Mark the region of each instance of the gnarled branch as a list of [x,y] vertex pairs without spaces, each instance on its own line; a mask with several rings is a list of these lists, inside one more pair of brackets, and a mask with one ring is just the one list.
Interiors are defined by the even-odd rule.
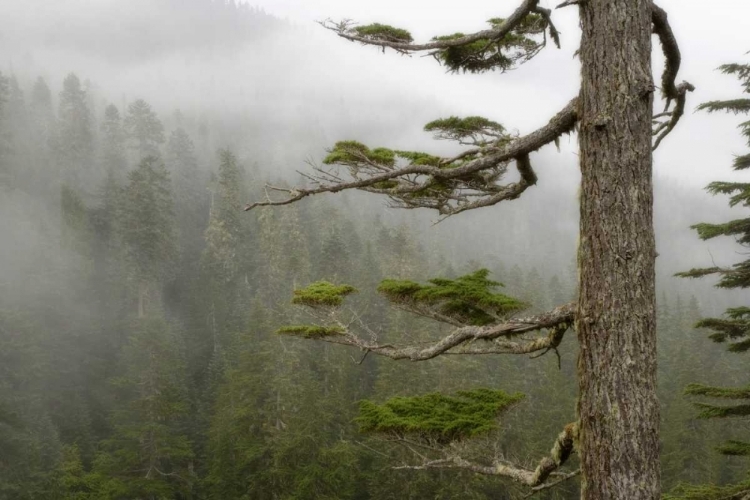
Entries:
[[415,52],[439,50],[468,45],[475,42],[485,40],[498,40],[503,38],[521,23],[525,17],[538,8],[538,0],[524,0],[522,4],[500,25],[491,29],[481,31],[455,39],[434,41],[422,44],[377,38],[370,38],[358,35],[351,31],[347,22],[335,23],[328,21],[319,23],[325,28],[335,32],[339,36],[351,41],[359,42],[363,44],[393,49],[401,53],[411,53]]
[[[265,200],[246,205],[245,211],[261,206],[276,206],[290,204],[309,196],[324,193],[334,193],[351,189],[358,189],[387,195],[403,207],[410,208],[423,207],[436,209],[447,216],[474,208],[496,204],[501,201],[516,198],[536,180],[528,158],[529,154],[554,141],[564,134],[572,131],[578,119],[577,99],[573,99],[544,126],[529,134],[515,139],[481,148],[474,158],[450,169],[450,164],[464,156],[439,159],[437,166],[413,162],[403,167],[381,164],[363,156],[358,167],[349,169],[354,180],[345,181],[336,174],[318,169],[318,176],[308,176],[316,186],[307,188],[297,187],[288,189],[271,186],[271,190],[287,192],[286,199],[274,200],[268,194]],[[500,186],[494,182],[502,174],[505,164],[514,160],[521,175],[519,182]],[[431,203],[418,194],[432,188],[437,184],[447,187],[447,194]],[[475,179],[472,175],[486,171],[488,178]]]
[[[560,342],[565,331],[574,320],[575,305],[571,303],[556,308],[544,314],[522,318],[517,318],[496,324],[485,326],[466,326],[455,329],[445,337],[428,345],[420,346],[406,346],[398,347],[388,344],[381,344],[363,339],[355,335],[345,325],[339,324],[339,334],[322,336],[318,339],[330,343],[351,346],[396,360],[422,361],[432,359],[443,354],[525,354],[556,347]],[[497,339],[541,330],[550,329],[550,333],[545,337],[524,341],[498,341]],[[480,341],[486,342],[481,345],[476,343]]]
[[[656,150],[662,141],[675,127],[684,113],[687,92],[692,92],[696,88],[691,84],[685,81],[677,86],[676,81],[681,63],[681,54],[675,37],[668,21],[667,12],[653,3],[652,10],[652,20],[654,32],[659,38],[666,61],[661,80],[661,86],[662,94],[666,102],[664,112],[654,117],[658,125],[652,134],[657,137],[652,150]],[[674,110],[669,111],[672,101],[676,102]],[[658,121],[659,118],[665,118],[662,122]]]
[[[578,423],[571,423],[566,426],[556,439],[549,455],[544,457],[539,463],[537,467],[533,470],[497,461],[492,465],[485,465],[472,462],[453,454],[448,450],[444,452],[444,457],[432,460],[425,460],[422,464],[394,467],[398,469],[406,469],[421,470],[439,468],[447,468],[468,470],[479,474],[506,477],[524,485],[533,487],[534,492],[551,487],[552,483],[545,487],[545,481],[550,478],[557,469],[564,465],[574,450],[578,429]],[[563,475],[563,480],[575,476],[577,472]]]

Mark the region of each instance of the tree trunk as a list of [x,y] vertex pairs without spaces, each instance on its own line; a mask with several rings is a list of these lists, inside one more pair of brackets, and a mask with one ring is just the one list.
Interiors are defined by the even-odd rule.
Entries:
[[588,500],[656,500],[660,495],[659,446],[659,411],[656,393],[656,355],[654,271],[655,251],[652,217],[653,194],[652,185],[651,123],[653,92],[651,69],[651,0],[588,0],[580,5],[582,39],[580,55],[582,67],[580,154],[582,176],[579,260],[579,295],[577,328],[580,346],[578,411],[580,420],[579,443],[583,474],[582,498]]

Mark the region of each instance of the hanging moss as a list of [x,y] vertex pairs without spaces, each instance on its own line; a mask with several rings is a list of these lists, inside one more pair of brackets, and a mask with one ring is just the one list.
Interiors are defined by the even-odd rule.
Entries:
[[373,40],[396,42],[411,43],[413,39],[409,31],[378,23],[374,23],[368,25],[358,26],[351,29],[351,32],[359,36]]
[[513,405],[523,399],[524,395],[519,393],[509,394],[501,390],[477,389],[476,390],[459,392],[454,396],[433,393],[416,397],[398,397],[390,399],[381,405],[365,400],[360,403],[360,414],[356,420],[359,424],[361,432],[383,432],[404,435],[408,434],[445,443],[486,433],[496,428],[498,417]]
[[340,327],[326,327],[315,325],[292,325],[282,327],[277,330],[277,334],[287,334],[305,338],[308,339],[318,339],[331,336],[344,335],[345,332]]
[[376,148],[372,150],[360,142],[354,141],[338,141],[323,160],[323,164],[342,164],[349,165],[362,163],[365,159],[371,161],[388,166],[393,166],[395,163],[395,152],[386,148]]
[[411,281],[399,280],[383,280],[377,290],[395,303],[417,303],[434,306],[442,313],[474,325],[484,325],[496,321],[495,316],[502,316],[528,307],[525,303],[503,294],[491,291],[503,284],[488,279],[489,271],[485,269],[454,279],[435,278],[429,281],[430,285],[422,285]]
[[296,304],[311,306],[340,306],[345,297],[358,291],[354,287],[347,285],[335,285],[326,281],[320,281],[311,284],[305,288],[295,290],[292,302]]

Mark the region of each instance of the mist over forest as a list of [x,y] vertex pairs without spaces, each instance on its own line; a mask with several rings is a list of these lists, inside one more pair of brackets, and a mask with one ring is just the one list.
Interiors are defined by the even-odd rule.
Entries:
[[[355,349],[278,334],[280,327],[310,323],[310,314],[291,302],[295,291],[321,280],[354,286],[359,292],[346,298],[347,311],[382,341],[424,343],[446,336],[450,328],[396,307],[377,288],[384,278],[424,283],[431,277],[485,276],[502,284],[501,292],[529,306],[518,314],[539,314],[576,299],[580,180],[575,133],[535,155],[539,181],[517,200],[441,219],[435,211],[392,209],[382,195],[353,191],[309,197],[291,205],[242,211],[242,206],[277,194],[267,188],[309,184],[306,176],[339,140],[445,155],[456,154],[457,147],[422,130],[426,123],[444,116],[486,115],[519,136],[543,124],[549,111],[563,106],[572,97],[545,80],[530,107],[515,107],[507,96],[526,91],[523,70],[541,71],[546,59],[530,61],[522,70],[488,77],[451,75],[435,63],[347,43],[316,24],[295,22],[249,4],[206,0],[67,0],[54,2],[10,0],[0,8],[0,499],[518,499],[526,490],[513,482],[459,470],[393,470],[394,465],[413,463],[414,450],[360,429],[359,402],[488,387],[522,395],[491,433],[456,445],[468,456],[479,457],[488,449],[526,465],[548,451],[551,441],[575,416],[577,347],[573,333],[555,351],[542,356],[447,356],[420,363],[384,359]],[[738,218],[743,210],[705,192],[703,178],[719,181],[736,150],[695,153],[716,163],[698,180],[677,175],[693,138],[675,133],[656,155],[654,181],[662,483],[665,492],[682,482],[727,484],[746,479],[747,461],[714,452],[718,442],[743,437],[740,426],[699,419],[683,388],[692,383],[729,386],[746,384],[746,361],[693,326],[699,320],[748,303],[746,291],[715,288],[716,279],[687,280],[673,274],[706,265],[729,266],[745,257],[732,237],[701,242],[690,225]],[[680,127],[696,121],[720,134],[735,134],[734,120],[691,113],[696,104],[714,97],[710,88],[698,88]],[[579,498],[579,485],[570,482],[538,493],[538,499]],[[571,45],[563,49],[565,64],[577,65]]]

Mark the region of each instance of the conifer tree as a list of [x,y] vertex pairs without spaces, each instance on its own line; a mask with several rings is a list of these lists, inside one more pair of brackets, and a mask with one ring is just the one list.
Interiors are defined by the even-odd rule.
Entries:
[[129,105],[127,111],[124,121],[124,129],[127,137],[130,142],[130,147],[134,152],[136,156],[136,160],[139,161],[149,156],[159,156],[159,146],[165,142],[163,125],[149,103],[142,99],[138,99]]
[[[700,409],[699,418],[716,419],[747,417],[750,413],[750,387],[720,387],[694,383],[687,387],[686,394],[720,401],[720,403],[706,402],[697,402],[696,406]],[[727,309],[722,318],[704,318],[697,322],[696,327],[705,328],[712,332],[709,337],[713,342],[728,343],[728,351],[735,353],[747,353],[750,349],[750,307],[742,306]],[[719,277],[717,287],[729,289],[744,289],[750,287],[750,258],[727,267],[715,265],[707,268],[694,268],[677,276],[696,278],[715,275]],[[703,241],[722,236],[731,236],[742,246],[750,245],[750,216],[723,223],[700,223],[692,226]],[[688,499],[741,498],[750,493],[750,480],[740,484],[724,487],[703,486],[682,488],[679,493]],[[730,195],[729,205],[750,207],[750,184],[743,182],[717,181],[708,185],[706,189],[712,194]],[[735,114],[750,114],[750,96],[735,99],[705,102],[698,107],[708,112],[729,112]],[[719,68],[723,73],[735,76],[740,82],[744,94],[750,94],[750,64],[724,64]],[[731,456],[750,456],[750,442],[736,441],[725,442],[719,448],[719,452]],[[735,156],[732,169],[740,171],[750,168],[750,152]],[[744,121],[738,127],[750,146],[750,121]]]
[[126,256],[130,269],[130,277],[137,290],[138,304],[138,317],[144,317],[150,302],[155,302],[157,309],[161,301],[161,288],[172,274],[174,261],[177,251],[174,235],[174,218],[172,194],[169,174],[161,160],[151,155],[141,160],[139,166],[128,174],[129,183],[125,189],[119,231],[124,245]]
[[202,266],[207,275],[211,299],[211,309],[212,351],[215,356],[222,355],[221,351],[227,348],[232,340],[230,335],[239,333],[244,325],[237,317],[245,313],[241,309],[242,286],[240,278],[244,267],[241,249],[246,239],[243,229],[243,223],[237,209],[241,205],[243,184],[241,174],[236,158],[232,152],[224,150],[219,152],[220,160],[218,186],[215,194],[208,227],[205,233],[206,246],[202,259]]
[[105,108],[104,119],[101,125],[102,139],[102,154],[104,167],[108,174],[112,174],[117,179],[123,177],[127,166],[125,154],[125,137],[122,120],[119,111],[115,105],[110,104]]
[[152,311],[148,317],[135,319],[133,331],[124,354],[125,375],[113,381],[119,390],[122,405],[117,408],[113,416],[115,431],[112,437],[104,441],[102,450],[95,460],[91,479],[95,484],[97,498],[114,500],[124,498],[190,498],[195,478],[191,469],[193,454],[186,432],[188,408],[182,348],[180,340],[160,314]]
[[[544,314],[514,320],[521,302],[500,293],[484,271],[449,280],[442,278],[428,282],[384,281],[379,290],[393,303],[455,327],[452,333],[429,345],[384,344],[356,334],[345,321],[319,325],[297,325],[283,331],[299,336],[348,345],[396,359],[425,360],[447,353],[541,353],[557,348],[567,328],[574,323],[580,345],[578,419],[560,432],[549,455],[533,470],[497,457],[482,463],[470,462],[449,447],[443,456],[423,460],[416,468],[451,467],[511,478],[531,488],[547,488],[553,472],[565,464],[575,444],[581,461],[582,499],[657,499],[660,495],[658,402],[656,397],[655,250],[653,226],[652,151],[672,131],[683,114],[690,83],[675,84],[681,56],[665,12],[650,0],[566,1],[559,7],[578,6],[583,37],[578,52],[582,67],[580,92],[541,129],[516,138],[498,121],[478,116],[441,118],[424,126],[437,137],[468,146],[451,157],[368,146],[353,140],[337,142],[322,163],[343,170],[315,169],[313,187],[271,188],[268,192],[285,193],[285,198],[268,198],[245,207],[286,205],[316,194],[355,189],[386,195],[396,208],[431,208],[444,217],[518,198],[537,181],[530,155],[576,129],[579,133],[582,185],[580,201],[579,292],[576,304],[561,305]],[[509,70],[537,55],[548,42],[561,43],[550,12],[534,0],[524,0],[509,17],[490,19],[488,29],[472,34],[454,33],[417,44],[407,30],[381,24],[356,25],[349,21],[322,23],[343,39],[407,54],[425,52],[432,55],[450,71],[478,73]],[[405,405],[402,420],[388,418],[389,404],[380,407],[384,420],[367,420],[370,429],[404,435],[408,430],[440,440],[454,435],[462,440],[492,421],[507,408],[499,391],[485,396],[498,404],[483,424],[453,435],[449,421],[431,433],[426,412],[417,416]],[[294,302],[323,310],[336,309],[353,288],[321,282],[295,292]],[[653,114],[652,33],[657,34],[667,60],[660,87],[667,106],[661,114]],[[548,334],[524,341],[507,341],[507,336],[546,329]],[[514,183],[503,179],[513,163],[520,178]],[[413,402],[423,409],[431,405]]]
[[92,169],[94,146],[94,136],[91,113],[88,106],[86,93],[81,84],[80,80],[75,74],[71,73],[64,79],[63,88],[59,96],[59,109],[58,113],[59,125],[58,138],[56,142],[58,158],[63,182],[74,188],[84,187],[84,183]]

